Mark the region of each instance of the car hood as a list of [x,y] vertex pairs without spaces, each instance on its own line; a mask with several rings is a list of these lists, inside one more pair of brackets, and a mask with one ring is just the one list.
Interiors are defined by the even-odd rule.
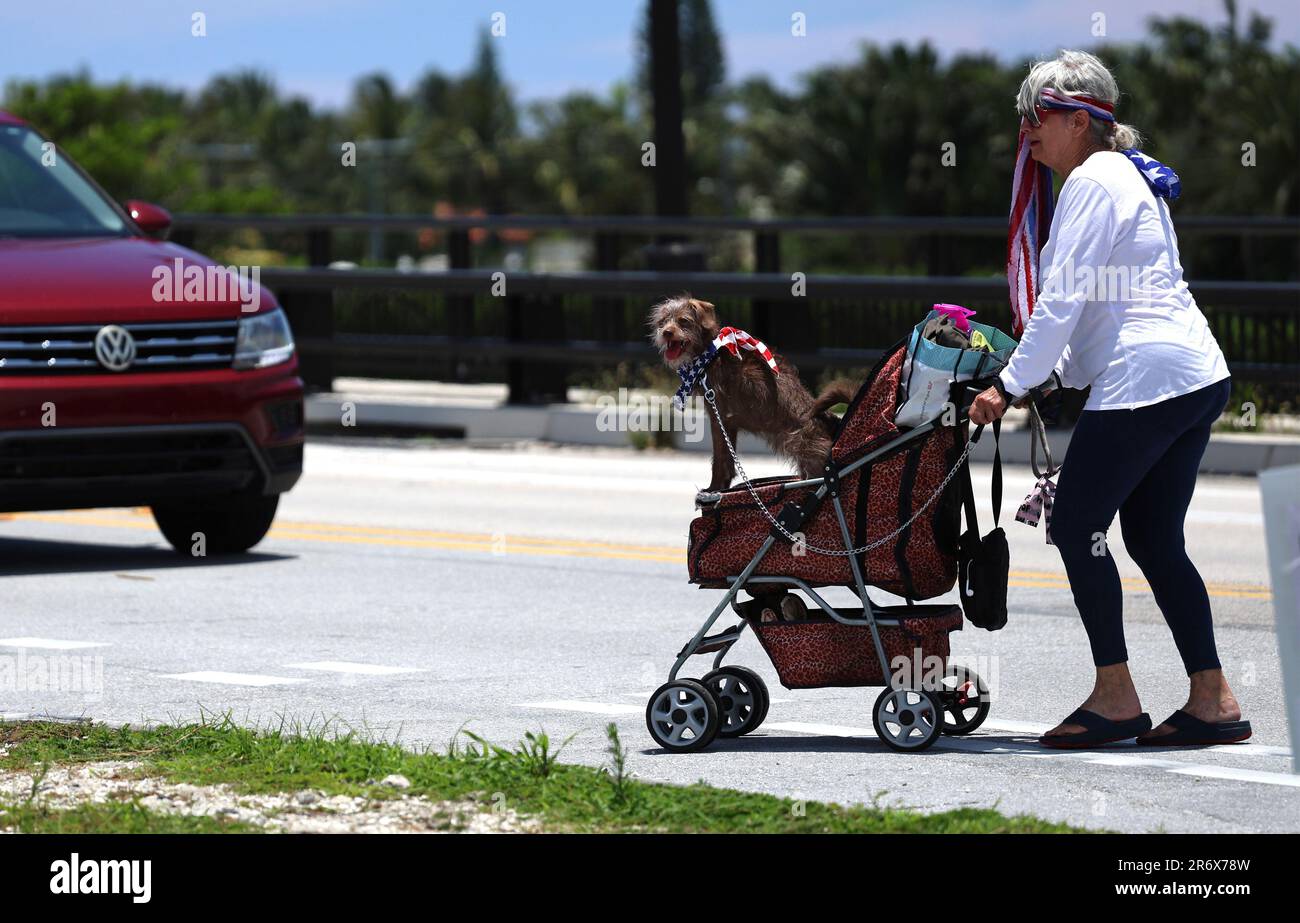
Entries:
[[[191,266],[206,269],[218,266],[214,261],[178,245],[146,238],[0,239],[0,325],[156,322],[247,316],[236,289],[223,298],[186,298],[195,294],[212,295],[213,290],[187,291],[179,283],[168,300],[159,266],[180,283]],[[255,283],[249,288],[249,304],[256,303],[260,312],[277,306],[272,294]]]

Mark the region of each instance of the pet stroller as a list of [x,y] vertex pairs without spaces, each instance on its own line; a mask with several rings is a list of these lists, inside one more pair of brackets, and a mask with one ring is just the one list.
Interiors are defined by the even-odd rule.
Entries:
[[[981,725],[989,712],[989,691],[974,671],[949,663],[949,633],[962,627],[963,609],[956,604],[916,604],[952,590],[957,578],[961,507],[966,500],[968,527],[975,508],[969,501],[967,414],[971,399],[988,384],[969,380],[953,386],[953,425],[939,418],[908,429],[895,424],[908,348],[906,339],[885,352],[841,418],[822,478],[772,477],[749,481],[736,458],[742,485],[696,498],[699,511],[688,532],[688,566],[691,583],[728,591],[675,660],[667,682],[652,694],[645,713],[650,736],[667,751],[686,752],[704,749],[717,737],[738,737],[756,729],[766,717],[770,696],[755,671],[721,662],[748,627],[753,630],[787,689],[884,685],[872,712],[878,737],[896,751],[919,751],[932,745],[941,734],[969,734]],[[760,615],[792,590],[799,590],[816,604],[805,620],[767,622]],[[716,653],[712,670],[698,680],[677,677],[690,656]],[[833,607],[816,590],[821,587],[847,587],[857,595],[860,607]],[[869,600],[867,584],[904,598],[906,606],[880,606]],[[718,634],[706,634],[729,605],[740,622]],[[718,413],[705,383],[706,402]]]

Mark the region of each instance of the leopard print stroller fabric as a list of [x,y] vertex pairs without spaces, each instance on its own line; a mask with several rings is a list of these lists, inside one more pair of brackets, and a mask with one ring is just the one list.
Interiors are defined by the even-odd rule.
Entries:
[[[896,529],[933,495],[966,446],[964,427],[940,427],[840,479],[839,494],[854,548],[864,546]],[[929,599],[952,590],[956,580],[962,479],[954,478],[931,506],[895,539],[857,557],[867,585],[913,600]],[[772,528],[743,484],[723,492],[718,500],[705,506],[691,524],[688,541],[689,580],[705,588],[724,588],[752,560]],[[841,468],[903,433],[894,422],[907,343],[902,341],[885,353],[844,414],[832,450],[832,458]],[[789,540],[779,539],[755,569],[754,576],[796,576],[812,586],[855,586],[848,556],[830,556],[809,551],[798,555]],[[833,504],[828,497],[804,527],[805,544],[825,548],[845,547]],[[797,478],[792,476],[754,480],[758,493],[774,517],[790,500],[801,501],[816,492],[816,487],[788,488]]]

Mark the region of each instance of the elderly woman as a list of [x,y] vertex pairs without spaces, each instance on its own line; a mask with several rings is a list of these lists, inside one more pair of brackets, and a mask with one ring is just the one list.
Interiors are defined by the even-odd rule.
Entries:
[[[1167,201],[1178,194],[1178,178],[1167,167],[1137,152],[1138,133],[1114,119],[1117,83],[1096,56],[1068,50],[1054,60],[1035,63],[1018,92],[1023,160],[1017,172],[1010,265],[1021,339],[997,385],[976,398],[969,415],[976,424],[996,420],[1027,391],[1056,373],[1065,387],[1092,388],[1062,464],[1048,531],[1062,558],[1097,668],[1094,689],[1082,706],[1039,740],[1056,748],[1089,747],[1137,737],[1137,743],[1152,746],[1236,742],[1252,734],[1220,667],[1205,584],[1185,552],[1183,526],[1210,431],[1229,399],[1230,379],[1223,355],[1185,282]],[[1154,730],[1133,684],[1123,632],[1121,582],[1105,536],[1118,511],[1126,551],[1142,570],[1171,632],[1191,683],[1187,703]],[[1064,178],[1055,215],[1051,214],[1050,172]],[[1050,233],[1039,258],[1035,222],[1050,220]]]

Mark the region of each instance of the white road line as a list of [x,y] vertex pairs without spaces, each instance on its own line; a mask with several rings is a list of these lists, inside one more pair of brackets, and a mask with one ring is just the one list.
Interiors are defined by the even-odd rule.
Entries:
[[1170,765],[1165,768],[1171,773],[1240,781],[1251,781],[1267,784],[1287,785],[1300,788],[1300,774],[1291,775],[1247,769],[1237,769],[1200,765],[1192,767]]
[[[1111,750],[1081,751],[1056,751],[1051,754],[1051,758],[1082,761],[1093,764],[1159,769],[1175,774],[1234,781],[1250,782],[1300,788],[1300,774],[1264,771],[1206,764],[1188,763],[1142,755],[1119,753],[1117,749],[1128,745],[1120,744]],[[955,742],[946,739],[941,743],[949,745]]]
[[336,661],[319,661],[315,662],[293,663],[284,665],[286,669],[295,669],[332,672],[348,674],[379,675],[391,675],[420,672],[424,672],[418,668],[396,667],[354,662]]
[[[943,737],[933,745],[937,748],[983,753],[994,752],[1052,759],[1069,759],[1092,764],[1118,767],[1159,769],[1177,774],[1217,779],[1294,787],[1300,787],[1300,775],[1184,762],[1121,752],[1117,749],[1126,744],[1115,745],[1116,749],[1104,749],[1092,751],[1055,751],[1044,754],[1034,752],[1020,753],[1010,748],[990,747],[978,738]],[[764,725],[772,729],[829,736],[852,737],[877,737],[871,729],[796,722],[776,722]]]
[[[1225,753],[1238,756],[1291,758],[1291,748],[1250,743],[1238,745],[1223,745],[1200,748],[1197,752]],[[990,718],[982,725],[982,729],[1039,737],[1056,725],[1044,723]],[[837,728],[841,726],[810,724],[795,722],[786,727],[768,723],[764,727],[784,729],[798,731],[808,728]],[[842,734],[835,730],[807,731],[832,736],[858,736],[865,732],[856,728],[839,728],[849,732]],[[594,703],[579,701],[565,701],[559,710],[597,710],[584,707]],[[641,693],[620,693],[625,696],[647,700],[652,691]],[[789,703],[796,700],[787,698],[771,698],[771,704]],[[546,707],[548,703],[523,704],[517,707]],[[865,736],[876,736],[869,729]],[[576,709],[575,705],[585,706]],[[621,712],[603,712],[612,714]]]
[[643,706],[570,700],[553,701],[530,703],[518,703],[513,707],[529,708],[547,710],[570,711],[605,715],[636,714],[645,711]]
[[268,675],[212,671],[198,671],[179,674],[164,674],[163,678],[194,682],[200,682],[260,687],[276,685],[305,683],[309,681],[301,678],[291,678]]
[[0,638],[0,647],[33,648],[63,650],[70,650],[109,646],[107,642],[96,642],[76,641],[30,637],[20,637],[18,638]]
[[[976,737],[943,737],[933,745],[937,748],[970,752],[1004,754],[1039,759],[1071,760],[1093,764],[1130,768],[1158,769],[1182,775],[1300,788],[1300,774],[1273,772],[1177,761],[1124,752],[1118,748],[1132,745],[1116,744],[1114,749],[1040,752],[1019,750]],[[802,722],[770,722],[763,725],[765,729],[823,736],[876,738],[874,730],[869,728]],[[572,700],[558,700],[549,702],[521,703],[519,707],[613,715],[637,713],[643,709],[630,705]],[[1246,752],[1248,745],[1231,753]],[[1005,722],[1025,726],[1029,723]],[[1048,726],[1030,725],[1047,730]],[[986,722],[985,727],[996,727]]]
[[1292,752],[1290,748],[1284,747],[1258,744],[1250,742],[1242,744],[1222,744],[1204,748],[1203,752],[1207,752],[1269,756],[1278,756],[1288,758],[1292,758]]
[[[1197,752],[1210,752],[1259,757],[1280,757],[1291,758],[1291,748],[1253,743],[1246,744],[1226,744],[1200,748]],[[1021,721],[989,719],[981,726],[986,729],[1036,736],[1042,735],[1056,725]]]

